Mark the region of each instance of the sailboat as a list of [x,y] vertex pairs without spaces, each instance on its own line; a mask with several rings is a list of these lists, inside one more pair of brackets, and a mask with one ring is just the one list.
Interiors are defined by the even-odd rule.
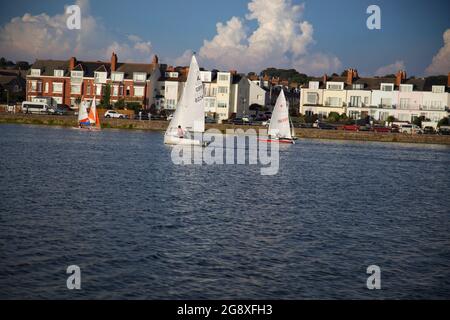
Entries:
[[289,114],[289,110],[283,89],[277,99],[272,115],[268,131],[268,139],[257,139],[264,142],[275,143],[280,143],[295,144],[295,132],[290,120]]
[[92,130],[101,130],[101,127],[100,120],[96,106],[96,101],[95,96],[94,99],[92,101],[88,117],[89,118],[90,128]]
[[82,128],[90,125],[89,116],[88,114],[86,105],[84,101],[82,102],[81,102],[79,106],[78,117],[78,124],[80,128]]
[[191,61],[186,84],[172,119],[165,133],[164,140],[164,144],[177,145],[189,145],[206,146],[202,139],[198,139],[193,136],[193,132],[204,133],[205,129],[205,110],[203,92],[204,92],[203,85],[201,80],[199,66],[195,56],[193,54]]

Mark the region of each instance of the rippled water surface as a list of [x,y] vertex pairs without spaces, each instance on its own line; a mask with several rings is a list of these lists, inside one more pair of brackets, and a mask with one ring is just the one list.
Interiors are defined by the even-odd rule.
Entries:
[[[162,133],[105,130],[95,133],[49,127],[0,125],[0,298],[182,299],[237,298],[261,299],[344,298],[450,298],[450,147],[437,146],[305,140],[282,150],[278,176],[260,176],[260,166],[174,166],[170,159],[170,149],[162,144]],[[74,264],[80,266],[82,274],[82,291],[69,291],[66,287],[66,267]],[[366,288],[366,267],[376,264],[381,268],[382,290],[370,291]]]

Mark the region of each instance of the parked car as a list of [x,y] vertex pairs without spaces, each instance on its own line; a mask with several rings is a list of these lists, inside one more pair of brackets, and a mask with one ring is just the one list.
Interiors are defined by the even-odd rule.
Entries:
[[173,118],[173,114],[169,114],[171,115],[168,115],[166,119],[167,121],[171,121]]
[[430,126],[427,126],[423,128],[423,134],[436,134],[436,132],[434,128]]
[[205,117],[205,123],[214,124],[218,122],[214,119],[209,117]]
[[441,126],[438,131],[438,134],[441,135],[450,135],[450,126]]
[[400,132],[406,134],[420,134],[422,133],[422,129],[416,125],[412,124],[405,124],[400,127]]
[[359,131],[360,126],[353,124],[349,125],[346,125],[342,126],[342,130],[349,131]]
[[391,128],[382,126],[373,126],[371,129],[371,131],[378,133],[389,133],[391,132]]
[[231,122],[232,124],[237,125],[244,125],[249,123],[250,122],[246,121],[242,118],[234,118],[236,119],[232,119]]
[[49,109],[49,113],[55,115],[68,115],[71,110],[69,106],[62,104],[58,104],[57,106]]
[[122,114],[116,111],[112,110],[109,110],[105,112],[104,117],[107,118],[115,118],[124,119],[128,118],[128,116],[124,114]]
[[316,124],[316,128],[323,130],[337,130],[337,127],[334,126],[330,124],[321,122],[319,122]]
[[391,132],[394,133],[399,133],[400,131],[400,130],[399,126],[394,124],[394,125],[391,126]]

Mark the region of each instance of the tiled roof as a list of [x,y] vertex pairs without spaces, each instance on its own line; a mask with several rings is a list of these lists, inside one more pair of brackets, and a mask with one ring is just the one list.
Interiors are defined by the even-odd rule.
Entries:
[[[69,67],[69,60],[38,60],[32,65],[31,69],[40,69],[43,76],[54,76],[54,70],[64,70],[64,76],[70,76]],[[107,72],[109,78],[111,73],[111,62],[93,61],[77,61],[74,70],[79,71],[84,71],[84,77],[94,77],[94,73],[97,71],[103,72]],[[133,72],[146,72],[149,79],[154,70],[154,64],[125,63],[118,63],[116,71],[124,73],[124,79],[133,79]]]

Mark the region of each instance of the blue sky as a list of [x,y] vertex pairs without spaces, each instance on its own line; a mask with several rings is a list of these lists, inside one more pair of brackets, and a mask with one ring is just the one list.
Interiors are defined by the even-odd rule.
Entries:
[[[313,60],[317,52],[339,59],[339,63],[330,64],[328,69],[354,67],[364,74],[375,74],[379,68],[398,62],[406,68],[409,75],[423,75],[433,58],[444,45],[443,34],[450,26],[450,1],[430,0],[411,1],[403,0],[390,1],[360,0],[308,0],[302,1],[292,0],[292,5],[305,3],[300,21],[307,21],[313,28],[313,40],[308,43],[308,52],[298,56]],[[171,0],[159,1],[137,0],[122,1],[114,0],[91,0],[89,13],[112,39],[121,44],[129,34],[138,36],[145,42],[151,42],[151,52],[158,54],[163,62],[175,62],[187,50],[199,51],[205,40],[212,40],[217,34],[216,26],[218,22],[227,23],[233,16],[242,19],[249,36],[258,26],[257,20],[246,20],[245,16],[249,13],[248,4],[250,0],[230,0],[226,1],[210,0]],[[45,13],[50,17],[64,13],[64,5],[69,5],[74,2],[47,0],[34,1],[29,0],[1,3],[0,23],[3,33],[6,25],[15,17],[22,17],[26,12],[33,16]],[[366,29],[366,8],[372,4],[380,5],[382,16],[382,29],[373,31]],[[0,42],[0,55],[8,55],[9,59],[22,58],[34,59],[33,53],[27,54],[22,47],[18,47],[16,52],[5,49],[7,44]],[[218,63],[230,68],[230,62],[226,61],[211,48],[211,55],[205,50],[204,58],[211,64]],[[281,56],[279,60],[263,60],[253,67],[260,67],[263,62],[270,66],[289,67],[292,60],[283,60]],[[293,64],[297,68],[311,63]],[[320,67],[309,71],[319,73]],[[46,52],[34,51],[35,56]],[[124,55],[131,54],[131,50],[124,51]],[[447,74],[450,70],[442,69],[442,73]],[[67,59],[67,55],[59,58]],[[77,51],[80,56],[84,53]],[[443,68],[447,67],[444,61]]]

